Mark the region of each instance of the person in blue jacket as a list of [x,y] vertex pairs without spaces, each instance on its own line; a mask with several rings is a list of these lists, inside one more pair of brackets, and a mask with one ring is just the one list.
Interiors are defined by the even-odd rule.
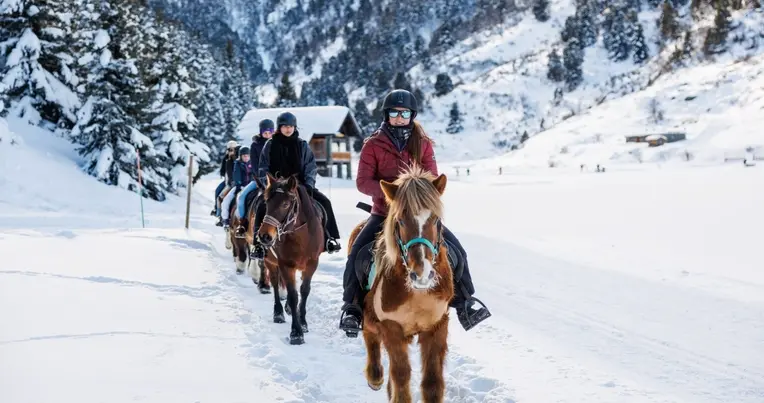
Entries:
[[[274,131],[274,122],[269,119],[263,119],[259,124],[259,134],[252,137],[252,143],[250,149],[250,164],[253,175],[257,174],[258,170],[260,154],[267,140],[271,138]],[[257,188],[257,182],[253,180],[240,192],[237,201],[237,209],[235,214],[241,220],[235,231],[236,238],[244,238],[247,228],[246,205],[247,195]]]
[[[258,167],[258,176],[264,185],[267,180],[267,173],[276,176],[287,177],[296,174],[299,181],[313,198],[320,203],[327,213],[327,221],[324,229],[327,236],[326,251],[332,253],[339,251],[341,247],[337,240],[340,236],[333,210],[329,199],[315,188],[317,171],[317,167],[314,155],[306,140],[300,138],[297,128],[297,119],[295,115],[289,112],[284,112],[278,116],[276,124],[276,131],[272,138],[266,142],[260,156]],[[265,215],[265,203],[257,203],[257,210],[255,228],[259,228]],[[257,238],[252,256],[262,260],[265,256],[265,249]]]
[[224,231],[229,229],[230,225],[229,215],[230,209],[230,204],[239,191],[250,183],[255,178],[249,163],[250,153],[250,148],[245,146],[238,149],[238,159],[234,161],[232,180],[232,188],[225,197],[221,206],[221,212]]

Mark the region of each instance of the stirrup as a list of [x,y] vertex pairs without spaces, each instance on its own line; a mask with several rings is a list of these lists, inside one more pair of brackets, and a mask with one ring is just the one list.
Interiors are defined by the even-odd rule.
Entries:
[[[469,297],[463,304],[462,309],[457,311],[457,316],[460,323],[465,330],[468,331],[484,320],[492,316],[488,309],[483,302],[474,297]],[[481,307],[478,309],[470,309],[473,302],[477,302]]]
[[332,238],[328,238],[326,242],[326,249],[328,253],[335,253],[341,250],[341,246],[339,242],[336,239]]
[[349,304],[342,312],[340,319],[339,328],[345,332],[347,337],[353,338],[357,338],[359,332],[363,329],[362,324],[363,313],[362,312],[357,316],[353,313],[349,313],[353,311],[358,314],[360,309],[356,304]]

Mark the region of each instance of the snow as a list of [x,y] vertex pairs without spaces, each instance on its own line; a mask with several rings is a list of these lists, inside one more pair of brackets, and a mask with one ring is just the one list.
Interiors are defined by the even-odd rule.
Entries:
[[278,115],[284,112],[292,112],[297,118],[298,129],[301,133],[301,136],[307,140],[314,134],[335,134],[339,132],[343,123],[350,112],[349,108],[342,106],[317,106],[312,107],[272,108],[266,108],[262,109],[254,108],[248,111],[242,119],[237,128],[237,132],[240,140],[245,143],[250,141],[252,136],[259,133],[259,122],[263,119],[270,119],[276,122]]
[[[468,251],[477,294],[493,312],[492,318],[465,333],[452,316],[446,367],[447,402],[586,402],[758,403],[764,400],[764,277],[760,239],[764,221],[764,168],[738,165],[685,166],[642,166],[596,174],[570,169],[512,169],[499,176],[494,172],[475,170],[470,176],[450,174],[445,194],[446,222]],[[362,339],[348,339],[337,329],[345,254],[322,255],[307,307],[311,329],[303,346],[288,345],[288,325],[272,324],[272,295],[259,295],[248,277],[238,276],[221,232],[208,214],[217,176],[203,177],[193,190],[189,230],[183,230],[185,195],[169,195],[165,203],[143,200],[147,228],[141,228],[139,201],[135,193],[101,183],[81,171],[71,143],[12,118],[8,127],[24,140],[11,150],[0,146],[0,329],[0,400],[9,403],[56,400],[174,402],[179,401],[386,402],[385,391],[371,392],[363,376],[365,353]],[[356,192],[353,181],[319,178],[318,186],[332,201],[344,239],[365,214],[354,205],[369,198]],[[420,366],[417,344],[411,348],[415,401],[419,401]]]

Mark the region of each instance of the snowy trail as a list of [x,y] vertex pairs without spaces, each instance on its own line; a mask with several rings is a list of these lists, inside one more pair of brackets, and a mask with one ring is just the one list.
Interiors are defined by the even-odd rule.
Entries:
[[[764,399],[764,257],[758,244],[764,223],[764,170],[719,167],[669,171],[615,172],[604,175],[517,173],[501,178],[475,176],[450,180],[445,194],[446,222],[468,250],[478,296],[492,309],[493,317],[467,333],[452,319],[446,368],[447,403],[585,402],[761,403]],[[260,295],[247,275],[236,275],[230,252],[224,248],[223,233],[208,214],[216,179],[206,177],[194,189],[190,232],[182,230],[184,199],[176,198],[164,203],[145,202],[148,229],[141,229],[136,195],[99,184],[72,167],[69,154],[38,144],[39,151],[22,148],[0,159],[0,378],[0,401],[14,403],[60,400],[127,402],[383,402],[387,394],[370,391],[363,376],[365,353],[362,339],[347,339],[337,327],[346,249],[336,255],[323,254],[307,306],[310,330],[302,347],[287,344],[288,324],[272,324],[273,295]],[[354,204],[367,198],[358,194],[352,182],[320,179],[317,187],[331,197],[343,235],[365,216]],[[419,359],[417,344],[412,346],[412,389],[418,397]],[[56,185],[48,188],[28,178],[51,174]],[[17,169],[31,158],[42,162],[28,172]],[[53,153],[50,159],[41,159],[39,152]]]

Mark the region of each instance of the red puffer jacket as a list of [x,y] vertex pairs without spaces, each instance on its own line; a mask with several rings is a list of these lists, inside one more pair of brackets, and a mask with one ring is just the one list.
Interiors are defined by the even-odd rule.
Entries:
[[[388,208],[379,181],[384,180],[390,182],[394,181],[405,168],[412,163],[412,157],[405,148],[403,152],[399,152],[387,134],[383,130],[378,130],[367,139],[361,151],[359,165],[356,180],[358,190],[363,193],[372,197],[373,205],[371,214],[383,216],[387,216]],[[421,166],[437,176],[438,172],[432,144],[429,139],[423,139],[421,148],[422,152]]]

